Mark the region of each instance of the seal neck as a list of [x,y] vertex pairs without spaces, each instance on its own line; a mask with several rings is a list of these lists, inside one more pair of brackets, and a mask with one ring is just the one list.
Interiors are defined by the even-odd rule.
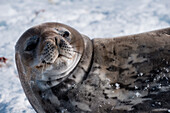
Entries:
[[57,97],[62,96],[62,94],[69,90],[70,89],[74,88],[75,87],[80,83],[82,83],[82,81],[86,79],[88,75],[88,73],[91,67],[93,55],[93,46],[92,42],[87,36],[83,35],[82,36],[84,43],[84,48],[82,56],[79,61],[76,67],[72,72],[68,74],[67,78],[59,84],[53,87],[52,86],[52,91]]
[[69,79],[70,79],[74,80],[76,84],[80,83],[81,82],[85,79],[86,79],[87,76],[91,67],[93,54],[93,46],[92,41],[89,39],[90,38],[84,35],[82,35],[82,36],[84,43],[84,50],[81,58],[78,64],[74,70],[68,78]]

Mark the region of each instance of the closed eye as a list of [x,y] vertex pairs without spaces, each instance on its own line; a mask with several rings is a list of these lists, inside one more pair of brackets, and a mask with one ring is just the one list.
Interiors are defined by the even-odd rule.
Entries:
[[25,51],[30,51],[34,50],[37,46],[39,40],[38,36],[34,36],[32,37],[28,40],[27,45],[25,49]]
[[26,48],[25,51],[30,51],[34,49],[35,49],[37,44],[35,43],[31,43],[33,44],[29,44]]

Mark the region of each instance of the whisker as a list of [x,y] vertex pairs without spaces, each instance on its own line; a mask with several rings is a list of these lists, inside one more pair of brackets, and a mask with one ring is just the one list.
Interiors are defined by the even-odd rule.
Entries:
[[67,55],[60,54],[60,56],[66,57],[68,59],[73,59],[66,56]]
[[72,46],[72,48],[80,47],[82,46]]
[[64,50],[70,50],[68,51],[74,52],[78,54],[83,54],[79,52],[71,49],[65,48],[60,48]]
[[72,52],[74,52],[78,54],[83,54],[77,51],[73,50],[72,50]]
[[69,43],[72,44],[80,40],[78,39],[72,42]]
[[78,54],[82,54],[80,52],[73,50],[69,50],[72,52],[74,52]]

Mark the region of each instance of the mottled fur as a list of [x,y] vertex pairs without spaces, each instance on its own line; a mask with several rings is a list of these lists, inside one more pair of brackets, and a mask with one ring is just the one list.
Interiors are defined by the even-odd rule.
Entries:
[[[21,82],[27,97],[34,108],[37,112],[42,113],[44,112],[49,113],[59,112],[66,113],[124,113],[128,112],[133,113],[140,112],[138,113],[149,112],[167,112],[170,107],[170,71],[170,28],[134,35],[112,38],[96,39],[90,40],[87,36],[79,34],[77,31],[72,28],[62,24],[56,23],[47,23],[32,28],[25,32],[18,41],[16,47],[16,62]],[[24,43],[31,37],[36,35],[40,37],[40,41],[32,54],[28,54],[24,49]],[[57,59],[60,57],[65,57],[69,58],[65,60],[61,64],[57,64]],[[72,62],[68,59],[77,59],[76,62]],[[74,52],[67,53],[66,51],[70,51],[71,47]],[[75,63],[72,68],[66,68]],[[70,57],[73,55],[78,55],[78,57]],[[67,61],[71,63],[67,66]],[[70,32],[70,38],[67,38]],[[61,42],[64,44],[55,44]],[[66,35],[62,35],[65,31]],[[51,55],[47,59],[47,55]],[[45,64],[41,61],[45,60]],[[57,68],[49,68],[52,66]],[[48,73],[44,73],[47,69]],[[60,38],[54,38],[55,36]]]

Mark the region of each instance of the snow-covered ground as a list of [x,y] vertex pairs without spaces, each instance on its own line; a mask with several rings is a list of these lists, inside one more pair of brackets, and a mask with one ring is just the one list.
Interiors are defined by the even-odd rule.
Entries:
[[0,65],[4,65],[0,69],[0,113],[35,113],[24,94],[18,76],[16,69],[14,57],[14,47],[16,42],[22,33],[30,27],[44,22],[60,22],[72,26],[80,32],[90,37],[90,38],[113,37],[124,35],[134,34],[138,33],[157,29],[161,28],[170,27],[170,0],[0,0],[0,57],[4,56],[8,59],[6,64],[0,63]]

